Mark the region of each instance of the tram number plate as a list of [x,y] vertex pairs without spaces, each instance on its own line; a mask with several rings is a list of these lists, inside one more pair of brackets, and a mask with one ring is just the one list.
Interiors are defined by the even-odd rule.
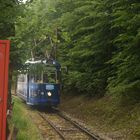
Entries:
[[54,89],[54,85],[46,85],[46,89],[49,90],[53,90]]

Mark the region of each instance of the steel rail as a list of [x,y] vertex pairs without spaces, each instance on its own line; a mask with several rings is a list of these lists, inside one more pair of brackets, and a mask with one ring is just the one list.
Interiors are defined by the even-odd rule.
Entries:
[[65,137],[57,127],[50,121],[48,121],[50,120],[45,117],[40,113],[39,114],[52,128],[59,134],[59,136],[63,139],[61,140],[66,140]]
[[[60,111],[58,110],[54,110],[56,111],[56,115],[57,115],[65,120],[69,122],[82,132],[84,133],[92,139],[90,140],[103,140],[103,139],[99,137],[99,136],[92,133],[87,130],[87,129],[80,125],[76,122],[74,121],[70,118],[65,115]],[[60,129],[56,127],[55,124],[54,124],[50,121],[49,120],[49,119],[39,112],[39,115],[53,128],[58,134],[62,139],[62,140],[66,140],[66,136],[60,131],[62,130],[58,130]]]
[[68,121],[75,126],[75,127],[79,129],[90,137],[94,140],[103,140],[103,139],[96,135],[90,132],[86,129],[80,125],[76,122],[72,120],[68,117],[64,115],[64,114],[59,111],[57,111],[57,114],[61,117]]

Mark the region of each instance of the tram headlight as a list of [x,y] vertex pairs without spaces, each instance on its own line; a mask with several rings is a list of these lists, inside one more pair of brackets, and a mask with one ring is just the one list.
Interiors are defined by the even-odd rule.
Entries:
[[49,92],[47,93],[49,97],[53,95],[51,94],[53,93]]

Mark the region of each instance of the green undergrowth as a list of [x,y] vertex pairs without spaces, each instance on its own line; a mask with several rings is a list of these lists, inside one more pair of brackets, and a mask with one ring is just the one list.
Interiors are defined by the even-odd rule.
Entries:
[[37,128],[36,127],[33,123],[29,115],[29,111],[31,110],[28,110],[25,104],[18,98],[14,97],[13,102],[14,100],[14,105],[12,119],[11,121],[15,126],[18,130],[18,132],[16,140],[41,140],[41,137],[39,133]]
[[127,103],[127,105],[120,104],[117,97],[107,97],[92,99],[94,98],[88,98],[84,96],[64,96],[63,95],[62,100],[60,107],[61,109],[82,120],[89,124],[98,131],[108,135],[109,136],[113,138],[128,140],[139,140],[140,138],[140,103],[131,104]]

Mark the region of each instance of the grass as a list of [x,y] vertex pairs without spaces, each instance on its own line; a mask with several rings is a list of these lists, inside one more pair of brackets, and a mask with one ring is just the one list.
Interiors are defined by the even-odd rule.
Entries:
[[28,108],[26,106],[19,98],[15,97],[14,96],[13,102],[14,100],[14,105],[12,118],[11,123],[15,125],[15,126],[18,130],[18,132],[16,140],[42,140],[42,139],[37,128],[35,124],[34,125],[29,114],[30,110],[28,110]]
[[132,140],[139,140],[140,138],[140,103],[134,104],[121,105],[118,101],[119,99],[111,97],[105,97],[98,99],[90,99],[83,96],[63,96],[62,98],[62,102],[60,108],[65,111],[82,120],[83,120],[89,124],[96,130],[100,132],[102,132],[113,138],[119,139]]

